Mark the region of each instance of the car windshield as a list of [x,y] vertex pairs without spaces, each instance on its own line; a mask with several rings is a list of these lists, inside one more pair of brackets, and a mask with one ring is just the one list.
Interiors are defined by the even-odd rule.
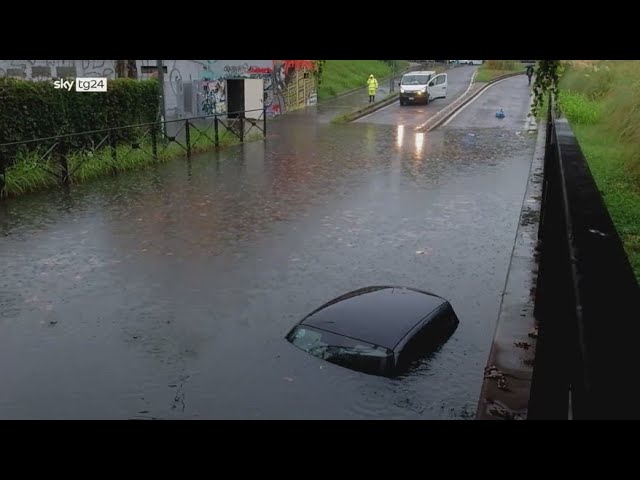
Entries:
[[298,325],[288,336],[288,340],[297,347],[316,357],[347,368],[365,373],[384,376],[389,374],[393,361],[393,352],[387,348],[370,344],[359,340],[303,325]]
[[426,85],[430,77],[429,75],[405,75],[402,80],[402,85]]

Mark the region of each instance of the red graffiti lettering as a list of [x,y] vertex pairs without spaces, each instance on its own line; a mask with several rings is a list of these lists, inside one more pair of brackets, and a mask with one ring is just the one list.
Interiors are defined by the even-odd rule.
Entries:
[[272,71],[272,69],[268,67],[259,67],[253,66],[249,68],[249,73],[258,74],[270,74]]
[[284,68],[287,73],[291,70],[300,70],[304,69],[313,70],[314,66],[312,60],[283,60]]

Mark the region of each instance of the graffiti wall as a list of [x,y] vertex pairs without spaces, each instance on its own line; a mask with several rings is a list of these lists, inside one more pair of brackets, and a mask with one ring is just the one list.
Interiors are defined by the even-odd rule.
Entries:
[[227,111],[226,104],[226,80],[243,78],[252,79],[263,79],[264,87],[264,104],[267,108],[267,114],[272,115],[281,110],[274,106],[272,82],[272,60],[208,60],[203,62],[204,69],[201,73],[201,79],[197,87],[199,94],[197,101],[200,113],[223,113]]
[[264,105],[267,110],[267,114],[271,116],[280,114],[283,109],[283,98],[275,88],[273,62],[272,60],[227,60],[223,61],[213,61],[209,64],[205,75],[209,78],[209,91],[215,91],[214,98],[218,111],[226,111],[225,82],[225,80],[242,78],[253,79],[262,79],[264,86]]
[[313,62],[310,60],[274,60],[274,80],[276,84],[276,89],[282,97],[284,106],[286,110],[292,110],[306,106],[317,104],[317,87],[316,80],[313,73]]
[[7,77],[13,77],[37,80],[43,80],[58,76],[71,77],[102,77],[113,78],[115,74],[115,66],[113,60],[0,60],[0,78]]
[[312,61],[288,60],[198,60],[202,66],[200,77],[194,90],[197,94],[193,101],[197,107],[195,114],[226,113],[226,80],[243,78],[254,79],[262,79],[264,86],[264,104],[270,117],[298,108],[315,104],[317,100],[317,90]]
[[[311,60],[163,60],[165,105],[167,119],[180,118],[187,116],[226,112],[226,79],[257,78],[264,80],[264,104],[270,117],[287,111],[315,104],[317,100],[317,88]],[[13,77],[34,80],[45,80],[57,77],[100,77],[115,78],[115,60],[0,60],[0,77]],[[138,79],[157,77],[157,60],[136,60]]]

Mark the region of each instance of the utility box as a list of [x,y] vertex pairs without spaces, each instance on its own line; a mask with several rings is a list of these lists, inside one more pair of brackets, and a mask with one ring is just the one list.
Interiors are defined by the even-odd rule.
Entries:
[[264,86],[263,79],[226,79],[227,95],[227,115],[231,118],[236,118],[243,113],[245,118],[254,119],[262,118],[264,103]]

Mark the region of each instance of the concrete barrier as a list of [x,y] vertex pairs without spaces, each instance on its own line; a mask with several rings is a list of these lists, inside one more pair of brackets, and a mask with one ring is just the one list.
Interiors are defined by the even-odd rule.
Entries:
[[332,119],[331,123],[348,123],[385,107],[397,101],[399,96],[399,92],[394,92],[382,100],[358,109],[354,111],[342,114]]
[[464,94],[442,110],[437,113],[425,123],[417,127],[416,126],[416,131],[428,132],[433,130],[444,123],[449,118],[459,110],[479,96],[492,85],[504,79],[520,75],[524,75],[524,72],[516,72],[512,74],[502,75],[486,83],[476,90],[468,93]]

